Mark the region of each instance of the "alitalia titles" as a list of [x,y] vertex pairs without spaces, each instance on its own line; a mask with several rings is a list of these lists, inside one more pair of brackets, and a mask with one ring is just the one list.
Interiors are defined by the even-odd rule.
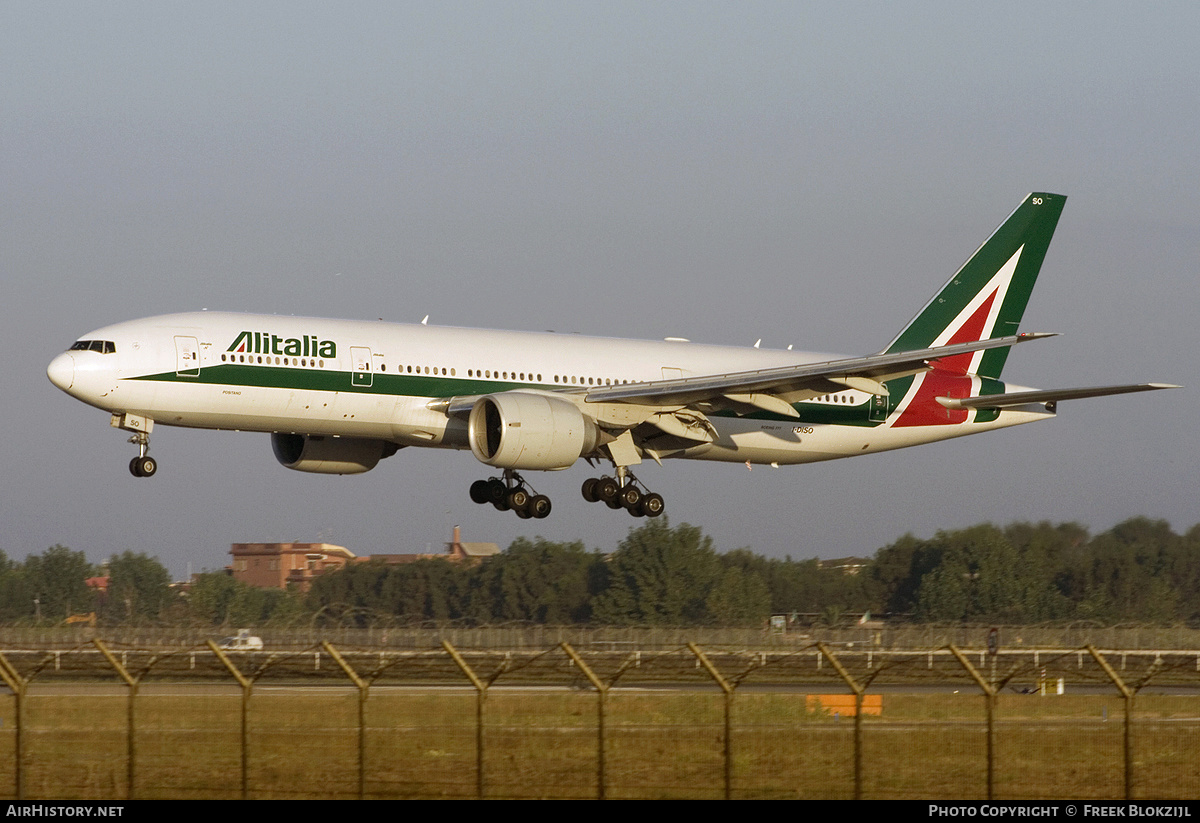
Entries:
[[226,352],[281,355],[304,357],[312,356],[332,359],[336,357],[336,343],[331,340],[319,340],[315,335],[296,338],[285,338],[265,332],[242,331],[228,348]]

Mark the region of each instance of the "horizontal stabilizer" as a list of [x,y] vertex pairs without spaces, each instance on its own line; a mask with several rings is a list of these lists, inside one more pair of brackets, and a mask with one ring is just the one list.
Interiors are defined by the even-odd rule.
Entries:
[[1039,390],[964,398],[936,397],[937,402],[949,409],[996,409],[1038,403],[1048,404],[1064,400],[1114,395],[1164,389],[1179,388],[1179,385],[1160,383],[1145,383],[1124,385],[1054,390]]

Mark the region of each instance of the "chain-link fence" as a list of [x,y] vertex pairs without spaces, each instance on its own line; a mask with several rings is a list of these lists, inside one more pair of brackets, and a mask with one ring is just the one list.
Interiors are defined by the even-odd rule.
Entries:
[[[509,650],[536,650],[566,642],[577,648],[651,649],[676,648],[692,641],[706,648],[715,646],[779,650],[799,649],[820,641],[836,648],[871,648],[885,650],[913,650],[955,645],[960,647],[985,646],[989,634],[996,628],[1001,646],[1008,649],[1075,648],[1091,645],[1102,649],[1200,649],[1200,628],[1181,626],[1131,625],[1103,626],[1084,622],[1027,626],[955,625],[888,623],[882,626],[788,626],[786,630],[763,628],[632,627],[554,626],[521,622],[497,625],[407,623],[394,616],[374,616],[367,628],[319,625],[265,626],[252,630],[272,649],[305,648],[327,641],[337,646],[395,649],[425,649],[447,641],[459,648]],[[130,647],[163,648],[191,647],[231,633],[233,629],[141,627],[95,629],[79,623],[69,627],[0,627],[0,648],[72,648],[99,635],[113,644]]]
[[1200,796],[1200,651],[1067,649],[847,648],[820,642],[781,650],[693,644],[664,648],[551,645],[536,649],[461,648],[448,641],[418,649],[339,646],[329,642],[283,650],[231,652],[212,644],[151,649],[96,640],[75,647],[0,652],[0,672],[11,694],[0,702],[0,793],[20,799],[220,798],[574,797],[639,798],[1183,798]]

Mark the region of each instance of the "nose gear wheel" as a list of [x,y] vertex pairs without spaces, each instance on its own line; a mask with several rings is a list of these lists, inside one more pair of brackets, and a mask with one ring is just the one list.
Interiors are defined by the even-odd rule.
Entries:
[[145,432],[138,432],[129,438],[128,442],[137,444],[139,448],[139,455],[131,460],[129,464],[130,473],[135,477],[153,477],[157,470],[157,461],[152,457],[148,456],[147,452],[149,447],[149,435]]

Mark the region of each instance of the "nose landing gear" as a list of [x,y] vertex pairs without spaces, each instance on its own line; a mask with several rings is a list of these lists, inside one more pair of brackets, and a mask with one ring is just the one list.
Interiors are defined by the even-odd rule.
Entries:
[[126,412],[114,412],[110,419],[110,426],[134,433],[127,441],[138,446],[138,456],[132,459],[129,464],[130,473],[135,477],[151,477],[157,472],[157,461],[147,454],[149,447],[149,435],[152,430],[154,422],[151,418]]
[[136,443],[139,447],[139,456],[133,458],[129,464],[130,473],[135,477],[151,477],[157,472],[157,463],[155,459],[147,454],[149,446],[149,436],[145,431],[135,433],[129,440],[130,443]]

